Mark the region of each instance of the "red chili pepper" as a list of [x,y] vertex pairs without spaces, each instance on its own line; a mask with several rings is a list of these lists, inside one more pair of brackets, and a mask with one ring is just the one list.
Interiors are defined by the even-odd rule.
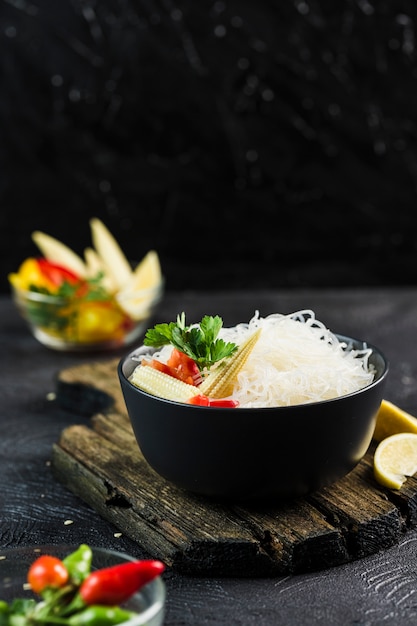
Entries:
[[125,601],[143,586],[161,574],[165,570],[165,566],[162,562],[155,560],[140,560],[110,567],[95,571],[88,576],[82,584],[79,591],[81,597],[87,605],[99,604],[109,606],[118,605]]
[[223,408],[235,408],[239,406],[239,401],[231,399],[212,399],[202,394],[194,396],[187,402],[190,404],[201,406],[205,406]]
[[53,284],[58,288],[62,283],[67,282],[71,284],[76,284],[83,281],[80,277],[68,269],[60,265],[51,262],[44,258],[37,259],[38,265],[41,271],[46,278]]
[[34,592],[40,594],[47,588],[59,588],[65,585],[68,580],[69,576],[67,569],[61,560],[55,557],[47,555],[42,555],[32,563],[28,571],[27,580]]

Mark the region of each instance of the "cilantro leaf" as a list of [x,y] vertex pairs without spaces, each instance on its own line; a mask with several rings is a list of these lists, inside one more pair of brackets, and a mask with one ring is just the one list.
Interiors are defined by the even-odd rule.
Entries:
[[184,312],[177,316],[177,322],[158,324],[146,332],[144,340],[145,345],[159,348],[170,344],[194,360],[201,370],[208,369],[215,363],[231,355],[238,349],[237,345],[231,342],[227,342],[217,337],[223,325],[223,321],[221,317],[204,316],[199,325],[190,327],[186,325]]

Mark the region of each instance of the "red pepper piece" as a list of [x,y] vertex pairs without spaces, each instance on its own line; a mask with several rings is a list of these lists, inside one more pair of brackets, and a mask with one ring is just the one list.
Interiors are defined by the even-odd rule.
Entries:
[[238,400],[228,399],[210,399],[209,397],[202,394],[199,394],[189,399],[188,403],[193,405],[214,407],[223,408],[236,408],[239,404]]
[[60,265],[51,262],[44,258],[37,259],[38,265],[43,275],[53,284],[58,288],[62,283],[67,282],[73,285],[83,281],[78,275],[77,275],[68,269]]
[[239,406],[239,401],[231,399],[220,399],[216,400],[214,399],[209,401],[209,406],[212,407],[233,408],[235,408]]
[[142,587],[161,574],[165,570],[165,566],[162,562],[155,560],[140,560],[106,568],[92,572],[84,581],[81,586],[79,592],[82,599],[88,605],[98,604],[108,606],[120,605]]
[[42,555],[32,563],[28,571],[27,579],[34,593],[40,594],[47,588],[59,588],[65,585],[68,580],[69,576],[68,572],[63,562],[56,557],[47,555]]

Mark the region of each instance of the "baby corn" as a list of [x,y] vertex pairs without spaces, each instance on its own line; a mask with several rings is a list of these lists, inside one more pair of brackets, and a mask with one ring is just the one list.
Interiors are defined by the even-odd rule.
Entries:
[[130,382],[147,393],[169,400],[186,403],[194,396],[200,393],[199,388],[188,384],[150,366],[145,366],[141,365],[136,368],[130,378]]
[[258,329],[241,344],[235,354],[222,362],[219,366],[210,372],[198,388],[198,392],[213,398],[223,398],[232,394],[234,385],[237,379],[238,374],[246,362],[261,333],[261,329]]

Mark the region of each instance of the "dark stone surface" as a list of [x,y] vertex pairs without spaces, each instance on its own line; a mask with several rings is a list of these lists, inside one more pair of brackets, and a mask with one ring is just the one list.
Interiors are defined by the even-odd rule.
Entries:
[[35,250],[29,237],[33,229],[44,229],[80,252],[90,243],[88,218],[95,215],[104,220],[131,259],[139,259],[152,247],[159,251],[169,288],[227,288],[231,287],[416,284],[417,226],[415,217],[417,178],[417,79],[415,37],[417,6],[413,0],[309,1],[299,0],[279,2],[163,0],[153,2],[74,0],[0,0],[0,175],[1,291],[8,290],[6,275]]
[[[0,436],[0,472],[2,479],[0,494],[0,557],[5,549],[47,543],[79,544],[83,542],[126,552],[140,559],[150,555],[55,480],[51,471],[51,450],[63,429],[74,424],[89,424],[91,418],[62,409],[54,399],[57,373],[65,368],[92,362],[105,356],[54,352],[43,347],[29,334],[7,295],[0,298],[0,344],[3,350],[0,365],[0,390],[2,405]],[[183,576],[168,568],[164,576],[167,587],[166,626],[409,626],[416,623],[417,612],[415,599],[417,547],[417,530],[406,531],[397,545],[367,557],[336,567],[299,575],[241,579],[231,578]],[[309,306],[333,330],[364,338],[378,346],[384,351],[391,364],[386,397],[413,415],[417,415],[417,365],[415,355],[417,340],[417,288],[410,289],[296,290],[271,290],[260,292],[210,293],[191,291],[168,294],[157,316],[157,322],[172,318],[182,306],[196,320],[209,311],[221,312],[227,325],[249,319],[256,305],[264,315],[277,311],[292,312]]]

